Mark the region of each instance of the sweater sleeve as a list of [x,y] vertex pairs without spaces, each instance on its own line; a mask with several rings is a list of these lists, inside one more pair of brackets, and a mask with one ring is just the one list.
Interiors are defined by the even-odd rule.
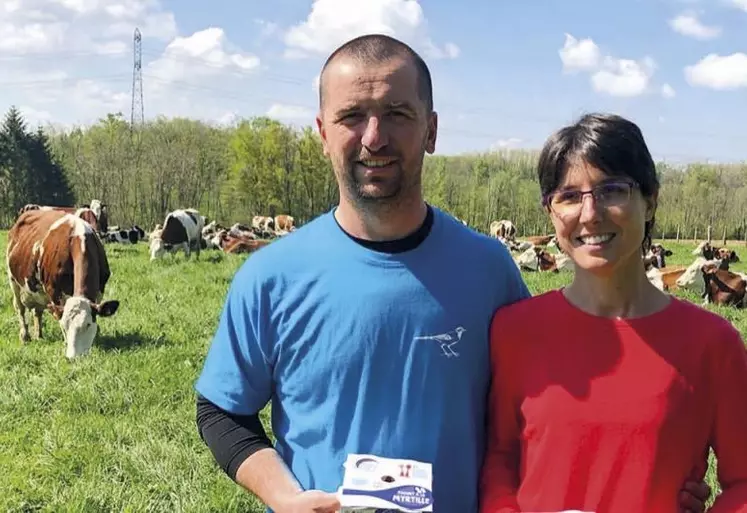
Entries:
[[714,380],[713,399],[715,406],[715,416],[711,434],[711,443],[717,459],[717,473],[722,492],[715,501],[708,513],[747,513],[747,397],[747,350],[738,331],[730,326],[730,333],[721,345],[717,358],[713,360],[712,375]]
[[491,370],[492,376],[488,401],[486,450],[480,482],[480,513],[507,513],[520,511],[516,498],[519,481],[520,457],[520,437],[521,431],[516,398],[513,392],[513,376],[517,371],[518,363],[511,353],[511,348],[515,343],[506,327],[501,325],[500,309],[493,318],[490,331],[491,347]]

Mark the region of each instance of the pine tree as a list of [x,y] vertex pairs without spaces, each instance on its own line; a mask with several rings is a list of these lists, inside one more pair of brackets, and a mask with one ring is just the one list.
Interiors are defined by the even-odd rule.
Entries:
[[3,168],[3,174],[5,181],[5,200],[2,206],[4,219],[13,218],[20,208],[27,202],[30,189],[29,171],[30,167],[27,150],[28,134],[26,130],[26,124],[17,108],[13,105],[5,116],[0,132],[0,145],[3,149],[4,156],[0,164]]

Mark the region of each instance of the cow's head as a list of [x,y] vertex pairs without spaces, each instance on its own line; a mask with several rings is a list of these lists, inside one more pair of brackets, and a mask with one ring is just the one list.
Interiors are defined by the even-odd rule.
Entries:
[[162,239],[158,236],[150,239],[150,245],[149,243],[151,257],[150,258],[151,261],[162,257],[167,251],[166,245]]
[[116,313],[119,306],[119,301],[111,300],[100,303],[92,303],[86,297],[74,296],[67,299],[62,307],[53,303],[48,304],[48,308],[52,314],[59,322],[66,344],[66,357],[70,359],[87,354],[92,345],[98,330],[97,317],[108,317]]

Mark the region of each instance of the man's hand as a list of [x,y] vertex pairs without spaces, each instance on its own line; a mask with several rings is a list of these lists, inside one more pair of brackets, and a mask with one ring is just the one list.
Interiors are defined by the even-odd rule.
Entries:
[[705,513],[705,503],[709,498],[712,491],[708,484],[703,481],[692,481],[690,480],[685,482],[684,486],[679,497],[680,499],[679,504],[681,513]]
[[315,490],[310,490],[301,492],[284,502],[281,508],[277,508],[277,513],[334,513],[338,512],[341,506],[336,494]]

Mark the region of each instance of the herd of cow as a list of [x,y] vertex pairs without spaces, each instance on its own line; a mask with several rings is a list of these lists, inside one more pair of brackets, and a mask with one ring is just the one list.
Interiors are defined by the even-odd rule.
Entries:
[[128,230],[108,226],[107,206],[98,200],[93,200],[89,206],[69,207],[27,205],[20,209],[18,217],[8,233],[6,263],[14,307],[20,323],[20,341],[25,344],[30,338],[25,312],[33,310],[35,319],[35,338],[42,338],[42,317],[46,309],[59,322],[65,342],[65,355],[71,359],[85,354],[90,350],[98,330],[97,319],[115,314],[120,304],[118,300],[102,300],[111,274],[104,243],[136,244],[141,241],[149,241],[151,261],[182,249],[188,259],[194,249],[198,259],[201,249],[215,249],[228,253],[250,253],[295,229],[293,217],[286,215],[271,217],[255,215],[251,228],[238,223],[227,229],[214,222],[205,225],[207,219],[194,209],[181,209],[168,213],[163,223],[147,234],[137,225]]
[[[695,292],[704,302],[741,308],[747,306],[747,274],[729,270],[730,263],[738,262],[739,258],[735,251],[722,247],[713,247],[709,241],[703,241],[693,251],[694,260],[689,266],[666,266],[666,257],[671,256],[672,252],[664,248],[662,244],[653,244],[644,257],[644,262],[649,280],[661,290],[689,290]],[[490,235],[500,240],[512,252],[519,253],[514,259],[517,266],[523,271],[556,272],[573,270],[573,262],[558,249],[554,235],[524,237],[522,241],[516,239],[516,228],[510,220],[502,220],[491,223],[489,231]],[[550,248],[555,248],[556,252],[552,253]]]
[[[20,339],[24,343],[30,340],[26,317],[26,310],[33,310],[35,317],[35,338],[42,338],[42,316],[45,310],[50,312],[59,323],[65,340],[65,354],[69,359],[89,352],[98,329],[96,319],[113,315],[120,305],[118,300],[102,300],[111,274],[104,243],[136,244],[141,241],[148,241],[151,261],[182,250],[188,259],[194,250],[198,259],[202,249],[215,249],[227,253],[250,253],[295,229],[293,216],[254,216],[251,227],[239,224],[226,228],[214,221],[210,222],[195,209],[180,209],[168,213],[163,224],[158,224],[150,234],[135,225],[127,230],[108,225],[107,206],[94,199],[89,206],[71,207],[28,205],[22,208],[8,235],[6,260],[14,307],[20,322]],[[747,275],[730,271],[729,264],[740,260],[735,251],[716,247],[705,241],[694,250],[695,261],[689,266],[667,266],[665,258],[672,254],[660,244],[654,244],[644,258],[649,279],[662,290],[681,289],[693,290],[707,303],[744,307]],[[573,263],[558,247],[554,236],[550,235],[516,238],[516,226],[509,220],[491,222],[489,233],[517,255],[513,260],[521,270],[539,272],[573,271]]]

